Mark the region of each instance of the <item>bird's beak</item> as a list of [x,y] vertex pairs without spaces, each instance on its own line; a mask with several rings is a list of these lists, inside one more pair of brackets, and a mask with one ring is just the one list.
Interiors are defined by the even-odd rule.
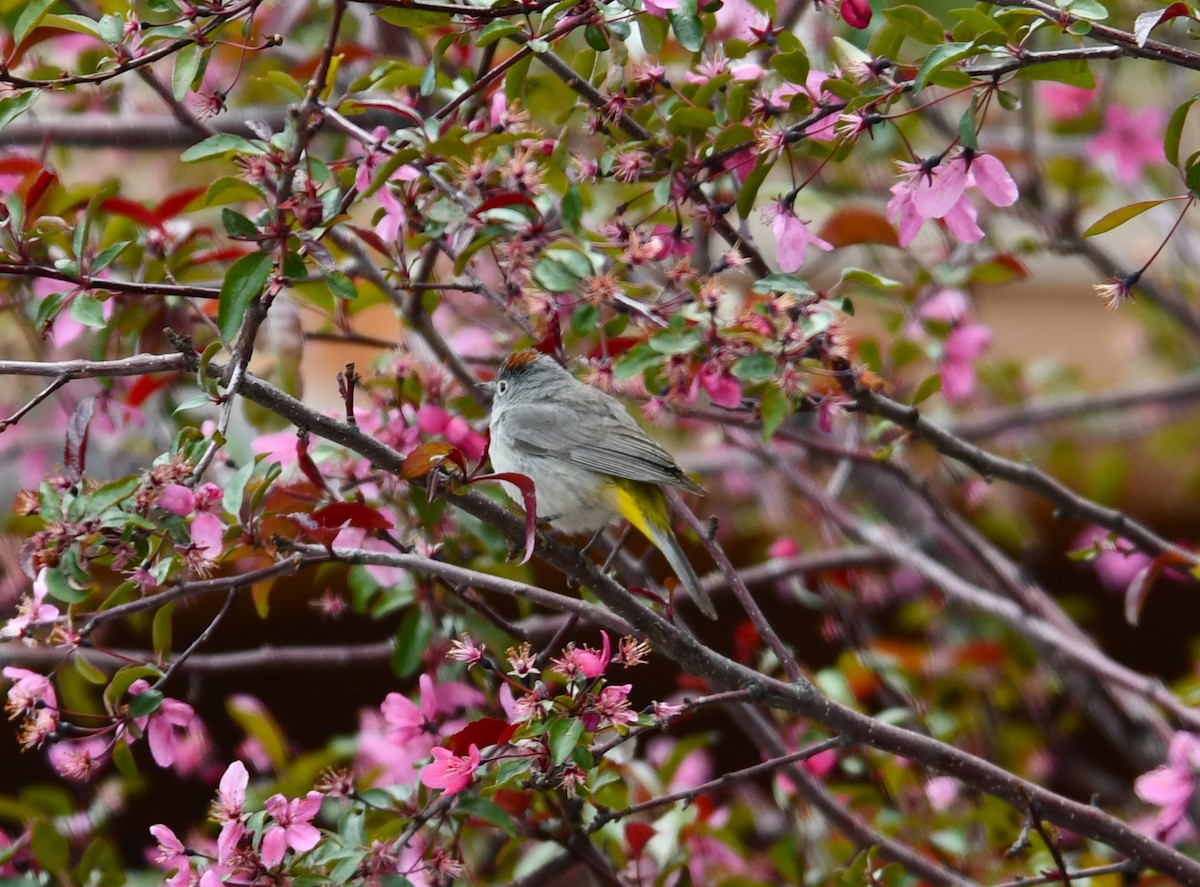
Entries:
[[495,393],[495,381],[486,381],[484,382],[479,382],[479,387],[485,400],[490,402],[494,399]]

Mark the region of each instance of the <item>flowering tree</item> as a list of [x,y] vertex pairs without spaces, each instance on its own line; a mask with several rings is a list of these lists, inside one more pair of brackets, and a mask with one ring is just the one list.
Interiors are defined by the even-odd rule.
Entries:
[[[1035,884],[1118,872],[1130,882],[1200,884],[1200,726],[1195,675],[1142,673],[1089,634],[1108,588],[1134,627],[1149,604],[1196,595],[1194,546],[1121,509],[1109,470],[1085,472],[1073,429],[1085,419],[1099,444],[1170,433],[1176,445],[1142,451],[1174,477],[1190,467],[1175,409],[1200,397],[1189,363],[1200,336],[1188,251],[1200,174],[1187,80],[1200,65],[1193,7],[1074,0],[900,5],[798,0],[496,0],[492,4],[446,0],[34,0],[5,4],[0,93],[0,259],[6,344],[3,434],[11,496],[0,649],[12,727],[0,797],[0,874],[36,882],[121,884],[149,865],[174,885],[260,884],[647,883]],[[704,621],[640,537],[614,526],[589,547],[535,523],[536,486],[511,474],[524,502],[511,503],[487,465],[487,382],[510,349],[534,345],[631,406],[710,495],[670,497],[677,529],[722,618]],[[981,304],[1001,284],[1059,287],[1065,255],[1085,263],[1100,299],[1074,309],[1138,338],[1124,369],[1153,381],[1086,394],[1054,359],[996,360]],[[346,642],[229,643],[238,623],[271,631],[298,595],[353,631]],[[1066,607],[1016,558],[1037,548],[1074,560],[1087,605]],[[277,695],[219,694],[199,676],[247,679],[283,665],[294,677]],[[339,699],[295,690],[313,675],[353,668],[371,678]],[[332,382],[313,355],[341,348],[335,410],[304,392]],[[178,785],[197,787],[212,806],[169,801]],[[1042,505],[1067,524],[1065,538],[1036,519]]]

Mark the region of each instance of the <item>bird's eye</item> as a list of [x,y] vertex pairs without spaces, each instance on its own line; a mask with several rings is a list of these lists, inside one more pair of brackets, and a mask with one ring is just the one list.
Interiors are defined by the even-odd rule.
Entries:
[[504,380],[500,380],[496,386],[496,390],[498,394],[503,394],[507,391],[508,387],[508,383]]

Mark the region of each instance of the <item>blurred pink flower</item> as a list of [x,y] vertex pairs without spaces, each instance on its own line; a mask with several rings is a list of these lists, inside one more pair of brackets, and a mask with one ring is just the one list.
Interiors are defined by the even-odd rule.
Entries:
[[726,0],[715,13],[716,23],[710,38],[718,43],[731,39],[754,43],[758,38],[755,30],[761,30],[767,17],[747,0]]
[[949,334],[943,344],[943,356],[940,366],[942,393],[948,402],[955,403],[967,398],[974,390],[976,379],[974,364],[991,342],[991,332],[985,325],[969,323],[958,327]]
[[1123,539],[1109,540],[1109,531],[1097,526],[1089,526],[1078,534],[1072,544],[1072,549],[1081,550],[1098,546],[1099,552],[1090,564],[1105,590],[1115,593],[1124,592],[1135,577],[1153,563],[1153,558],[1139,551],[1128,541]]
[[473,774],[480,764],[480,755],[478,747],[472,743],[466,757],[455,756],[450,750],[440,746],[433,748],[431,753],[434,759],[421,770],[420,777],[422,784],[429,788],[442,790],[448,796],[462,791],[470,782]]
[[245,794],[248,785],[249,775],[244,763],[237,759],[228,766],[219,783],[217,800],[213,806],[211,815],[213,819],[222,825],[217,841],[219,864],[226,864],[245,832],[245,827],[240,819],[244,812]]
[[432,404],[424,404],[417,413],[417,424],[421,431],[427,435],[442,437],[450,443],[458,447],[468,459],[476,461],[482,457],[486,444],[484,436],[472,429],[468,423],[460,417],[452,416],[443,408]]
[[1113,103],[1105,107],[1102,131],[1087,142],[1086,154],[1091,160],[1108,168],[1119,182],[1129,184],[1135,182],[1148,165],[1163,162],[1163,132],[1167,118],[1165,110],[1155,107],[1146,107],[1132,113],[1122,105]]
[[[161,767],[168,767],[174,764],[186,730],[191,727],[196,717],[194,710],[188,703],[168,697],[163,699],[158,709],[149,715],[136,719],[137,725],[147,736],[152,758]],[[129,693],[135,697],[152,688],[145,679],[139,679],[129,686]]]
[[681,0],[644,0],[644,5],[645,11],[656,17],[665,19],[670,11],[678,8],[680,4]]
[[1061,122],[1079,118],[1086,113],[1096,94],[1095,88],[1087,88],[1052,82],[1038,82],[1035,90],[1040,104],[1045,110],[1052,121]]
[[1155,832],[1169,843],[1176,843],[1195,832],[1187,817],[1187,809],[1196,790],[1200,771],[1200,735],[1184,732],[1176,732],[1170,741],[1166,763],[1138,777],[1134,785],[1135,792],[1144,802],[1161,808],[1155,822]]
[[714,404],[729,409],[737,408],[741,404],[742,398],[741,384],[725,370],[713,361],[709,361],[700,368],[693,380],[689,396],[694,400],[700,386],[705,390]]
[[925,785],[925,792],[931,808],[938,813],[945,811],[957,798],[959,794],[959,784],[953,777],[945,776],[937,776],[928,780]]

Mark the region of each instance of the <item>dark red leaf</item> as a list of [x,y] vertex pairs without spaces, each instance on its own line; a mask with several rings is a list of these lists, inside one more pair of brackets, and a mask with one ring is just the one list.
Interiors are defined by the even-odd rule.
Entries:
[[296,449],[299,468],[304,476],[315,485],[323,489],[327,489],[326,481],[309,453],[309,436],[307,431],[301,430],[297,436],[297,445]]
[[458,756],[466,756],[472,744],[481,749],[490,746],[498,746],[506,744],[515,733],[517,726],[501,719],[484,717],[470,723],[456,733],[446,738],[442,745]]
[[43,168],[25,195],[24,206],[27,224],[32,210],[45,193],[57,180],[56,172],[48,168]]
[[627,822],[624,827],[625,835],[631,858],[636,859],[641,857],[647,844],[657,833],[653,826],[640,822]]
[[401,468],[401,477],[406,480],[414,480],[424,476],[442,464],[454,448],[446,441],[435,440],[425,442],[418,445],[406,456]]
[[858,29],[865,29],[870,24],[872,13],[868,0],[841,0],[840,10],[843,20],[852,27]]
[[549,355],[562,364],[565,353],[563,344],[562,333],[557,314],[553,314],[547,319],[545,331],[540,339],[534,344],[534,348],[540,352]]
[[13,155],[0,158],[0,174],[10,175],[17,174],[23,175],[42,169],[42,163],[34,158],[20,155]]
[[206,189],[197,187],[181,190],[167,196],[155,208],[154,213],[159,220],[160,224],[176,216],[184,210],[195,198],[204,193]]
[[311,516],[315,525],[324,528],[340,528],[348,526],[369,529],[392,529],[395,525],[390,518],[376,509],[358,502],[335,502],[317,509]]
[[524,556],[520,563],[527,563],[531,558],[536,545],[537,522],[536,515],[536,496],[533,482],[527,475],[509,472],[502,472],[477,476],[475,481],[492,480],[505,481],[515,486],[521,491],[525,513],[525,545]]
[[135,201],[120,197],[110,197],[101,203],[100,207],[102,211],[126,217],[147,227],[162,229],[162,222],[154,211]]
[[836,247],[870,243],[892,246],[898,246],[898,237],[896,231],[883,214],[875,210],[862,207],[847,206],[837,210],[827,218],[818,232],[818,236]]
[[377,252],[383,255],[390,255],[390,248],[374,231],[353,225],[348,225],[349,229],[352,231],[369,246]]
[[189,260],[189,266],[201,266],[213,263],[223,263],[235,260],[247,254],[247,250],[229,247],[221,249],[195,253]]
[[1191,17],[1189,6],[1182,2],[1175,2],[1160,10],[1154,10],[1139,14],[1136,19],[1133,31],[1138,46],[1144,46],[1148,39],[1151,31],[1160,24],[1176,17],[1183,16]]
[[741,622],[734,628],[732,654],[735,661],[743,665],[750,665],[755,658],[762,646],[761,639],[753,624],[749,620]]
[[130,387],[125,399],[126,404],[133,407],[141,406],[151,395],[174,381],[181,374],[177,373],[164,373],[166,374],[146,375],[138,377]]
[[515,205],[525,206],[537,213],[537,208],[532,199],[526,195],[515,192],[503,192],[484,201],[472,211],[471,215],[475,217],[491,209]]
[[604,358],[615,359],[637,345],[642,343],[645,339],[629,336],[624,336],[606,339],[603,343],[595,345],[587,354],[589,359],[596,360]]

